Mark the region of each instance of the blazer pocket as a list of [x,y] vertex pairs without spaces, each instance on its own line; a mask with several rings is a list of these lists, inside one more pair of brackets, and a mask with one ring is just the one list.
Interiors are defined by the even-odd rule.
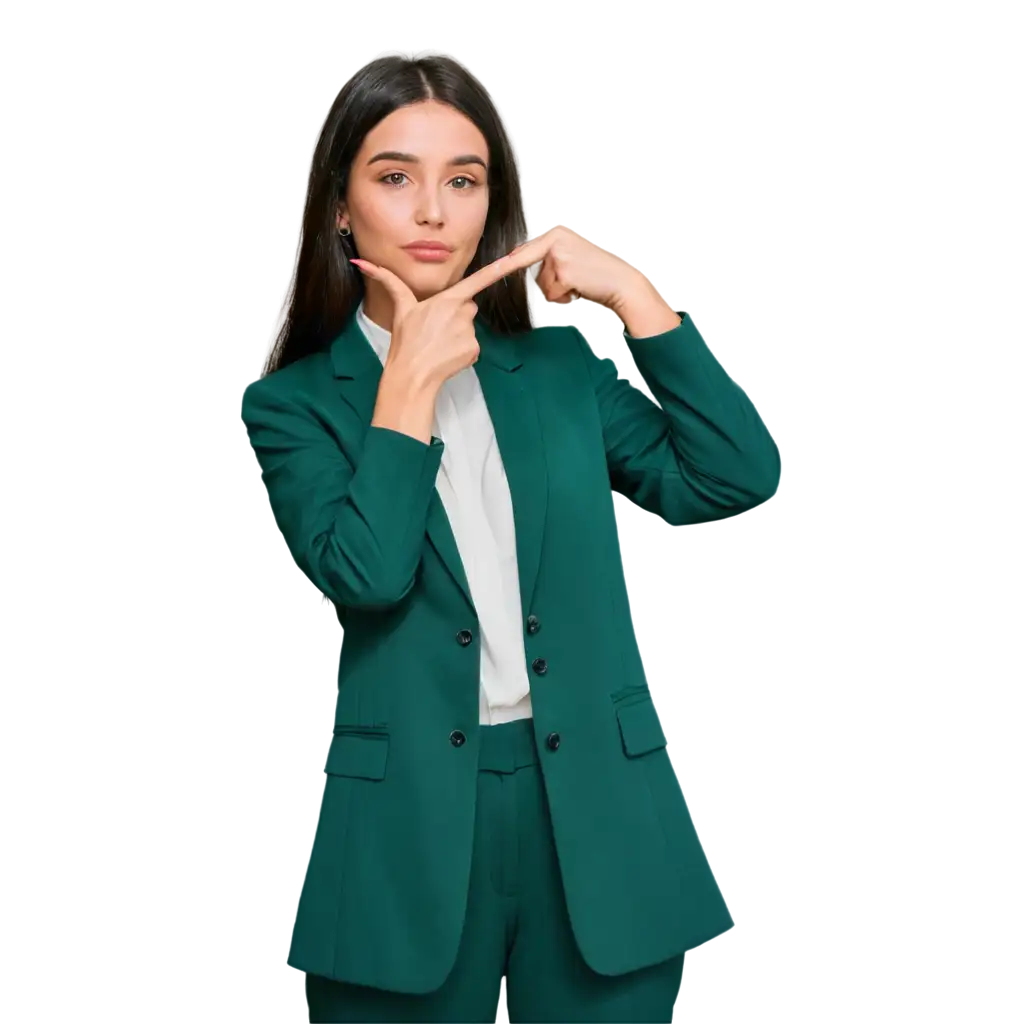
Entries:
[[650,699],[650,693],[648,684],[644,683],[628,685],[615,691],[610,694],[610,698],[614,705],[624,701],[633,702],[636,700]]
[[616,713],[624,751],[627,757],[635,757],[665,747],[667,743],[653,700],[648,692],[645,696],[638,696],[630,700],[620,700],[616,706]]
[[385,779],[390,737],[389,732],[385,728],[353,726],[349,727],[336,727],[325,766],[325,772],[332,775],[378,780]]

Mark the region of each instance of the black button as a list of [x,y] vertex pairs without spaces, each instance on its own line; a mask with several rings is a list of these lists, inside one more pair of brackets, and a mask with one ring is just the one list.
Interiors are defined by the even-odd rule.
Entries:
[[542,675],[547,672],[547,663],[545,659],[541,658],[536,658],[532,663],[532,668],[537,674]]
[[466,740],[465,734],[461,730],[455,729],[450,734],[449,738],[452,745],[458,747],[464,744]]
[[461,629],[456,635],[456,639],[460,645],[465,646],[472,642],[472,632],[467,629]]
[[560,735],[556,732],[551,732],[546,738],[546,744],[548,748],[554,750],[558,749],[560,742]]
[[538,632],[540,625],[539,619],[534,615],[532,614],[527,617],[527,631],[531,634]]

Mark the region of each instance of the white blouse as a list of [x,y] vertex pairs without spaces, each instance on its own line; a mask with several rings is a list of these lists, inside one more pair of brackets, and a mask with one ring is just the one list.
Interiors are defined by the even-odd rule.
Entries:
[[[491,725],[532,716],[529,676],[526,663],[512,501],[494,429],[474,367],[470,365],[444,381],[437,395],[432,433],[445,442],[436,486],[451,525],[478,616],[481,648],[480,725]],[[356,313],[358,325],[384,365],[392,334],[367,318],[361,301]]]

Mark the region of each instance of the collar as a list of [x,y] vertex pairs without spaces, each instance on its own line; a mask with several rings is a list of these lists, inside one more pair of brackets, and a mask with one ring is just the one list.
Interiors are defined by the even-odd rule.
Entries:
[[386,361],[391,341],[391,332],[369,319],[365,311],[365,301],[361,299],[356,310],[356,317],[357,325],[376,352],[382,364]]

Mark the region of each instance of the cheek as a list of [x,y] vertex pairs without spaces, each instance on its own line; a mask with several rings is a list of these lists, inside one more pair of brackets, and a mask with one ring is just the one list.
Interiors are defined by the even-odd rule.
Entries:
[[467,217],[471,224],[471,233],[476,237],[482,236],[486,223],[489,210],[489,202],[485,193],[467,203]]
[[408,241],[409,227],[409,217],[401,208],[401,204],[393,196],[389,202],[383,202],[381,197],[359,196],[359,202],[351,204],[352,227],[360,253],[372,260],[374,254]]
[[458,220],[456,234],[459,239],[460,254],[467,265],[473,261],[480,243],[486,223],[487,209],[486,204],[482,210],[476,211],[464,210]]

